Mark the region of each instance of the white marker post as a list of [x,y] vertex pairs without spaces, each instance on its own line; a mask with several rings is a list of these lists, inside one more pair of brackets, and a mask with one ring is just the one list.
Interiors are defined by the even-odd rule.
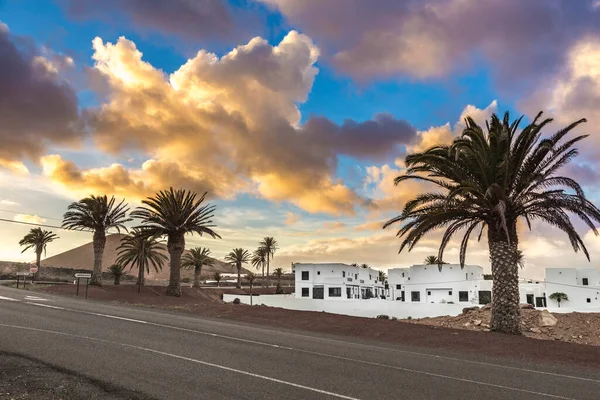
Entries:
[[18,272],[16,273],[17,279],[17,288],[19,288],[19,281],[21,276],[23,276],[23,289],[25,289],[26,282],[26,278],[29,274],[29,272]]
[[79,288],[80,278],[82,278],[86,279],[86,293],[85,298],[88,299],[88,293],[89,281],[92,275],[91,273],[77,273],[74,275],[76,279],[77,277],[77,291],[76,293],[78,297],[79,293]]

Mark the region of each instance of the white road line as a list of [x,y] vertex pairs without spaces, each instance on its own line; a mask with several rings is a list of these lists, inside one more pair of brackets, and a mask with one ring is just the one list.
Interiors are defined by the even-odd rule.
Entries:
[[7,297],[1,296],[0,295],[0,300],[13,301],[19,302],[20,300],[15,299]]
[[64,308],[62,307],[54,306],[46,304],[43,304],[31,302],[26,302],[26,304],[28,304],[43,307],[55,309],[69,311],[71,311],[71,309]]
[[25,296],[25,300],[34,301],[53,301],[51,300],[35,296]]
[[[412,373],[436,377],[484,386],[537,395],[551,398],[573,400],[572,398],[524,389],[485,382],[425,371],[374,362],[308,350],[301,349],[280,345],[225,335],[185,328],[138,320],[130,319],[103,314],[94,313],[83,311],[67,309],[68,310],[93,315],[121,319],[134,322],[138,322],[153,326],[193,333],[257,345],[307,354],[353,362]],[[586,378],[580,379],[596,383],[600,383],[600,381]],[[28,303],[31,304],[40,305],[35,303]]]
[[326,395],[337,398],[349,400],[361,400],[357,398],[324,390],[291,382],[234,368],[178,355],[157,350],[108,340],[85,336],[56,331],[27,327],[4,324],[0,324],[0,326],[5,327],[47,333],[83,339],[111,344],[135,349],[183,360],[211,367],[252,377],[282,384]]

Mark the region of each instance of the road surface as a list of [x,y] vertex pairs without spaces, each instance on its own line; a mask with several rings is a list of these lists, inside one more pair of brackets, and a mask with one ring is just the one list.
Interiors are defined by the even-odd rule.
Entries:
[[0,286],[0,352],[19,354],[113,387],[136,393],[136,398],[161,399],[407,399],[421,400],[432,399],[524,399],[600,399],[600,371],[532,364],[431,350],[324,335],[284,330],[133,307],[119,306],[14,289]]

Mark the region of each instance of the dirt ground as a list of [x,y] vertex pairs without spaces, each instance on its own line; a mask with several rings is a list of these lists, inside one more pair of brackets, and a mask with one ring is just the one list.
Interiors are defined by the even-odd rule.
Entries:
[[[201,289],[183,288],[183,296],[179,298],[165,296],[165,287],[145,287],[143,294],[138,294],[136,286],[106,286],[102,289],[94,287],[90,290],[90,299],[185,312],[207,317],[228,319],[255,324],[373,340],[396,343],[425,348],[443,349],[455,352],[494,356],[527,361],[539,361],[551,364],[564,364],[600,369],[600,346],[571,343],[561,340],[537,340],[524,336],[514,336],[468,329],[455,329],[415,322],[425,321],[410,321],[371,319],[318,312],[298,311],[272,307],[225,303],[220,300],[221,293],[245,293],[246,289]],[[44,288],[48,292],[74,296],[74,288],[66,285]],[[253,293],[275,289],[256,289]]]
[[[523,334],[531,338],[549,340],[557,340],[588,345],[600,346],[600,313],[572,313],[562,314],[525,308],[521,310],[522,316]],[[456,317],[442,317],[415,319],[406,322],[429,325],[434,326],[475,331],[488,331],[491,318],[491,308],[488,306],[467,311]]]
[[49,400],[74,399],[78,400],[99,399],[122,399],[141,400],[146,398],[135,393],[108,385],[62,369],[58,369],[50,365],[18,355],[0,352],[0,400],[22,400],[26,399]]

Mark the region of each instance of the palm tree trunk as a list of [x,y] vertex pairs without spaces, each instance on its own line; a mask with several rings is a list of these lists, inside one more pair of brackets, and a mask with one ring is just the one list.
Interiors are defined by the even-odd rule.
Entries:
[[270,279],[269,266],[270,268],[270,257],[268,254],[267,259],[267,287],[270,287],[271,282]]
[[202,266],[195,266],[194,273],[194,278],[193,287],[198,289],[200,288],[200,284],[201,270]]
[[99,229],[94,232],[93,240],[94,258],[94,267],[92,277],[90,281],[90,285],[102,286],[102,262],[106,239],[105,231]]
[[114,278],[114,285],[120,285],[120,277],[119,275],[115,275]]
[[262,266],[262,277],[264,280],[265,274],[265,264],[263,261]]
[[517,248],[516,229],[512,232],[511,226],[511,241],[509,245],[505,232],[489,225],[488,230],[488,240],[492,270],[493,283],[492,304],[492,312],[491,329],[499,332],[511,334],[521,334],[521,314],[519,303]]
[[241,289],[241,264],[238,264],[237,267],[237,275],[238,273],[237,279],[237,283],[236,287]]
[[169,235],[167,243],[167,248],[169,253],[170,263],[170,273],[169,282],[166,293],[170,296],[180,297],[181,295],[180,275],[181,261],[181,257],[185,247],[185,240],[183,234],[179,235]]
[[38,269],[38,270],[34,275],[35,282],[36,281],[38,281],[40,276],[41,264],[41,248],[40,251],[36,251],[36,265]]

